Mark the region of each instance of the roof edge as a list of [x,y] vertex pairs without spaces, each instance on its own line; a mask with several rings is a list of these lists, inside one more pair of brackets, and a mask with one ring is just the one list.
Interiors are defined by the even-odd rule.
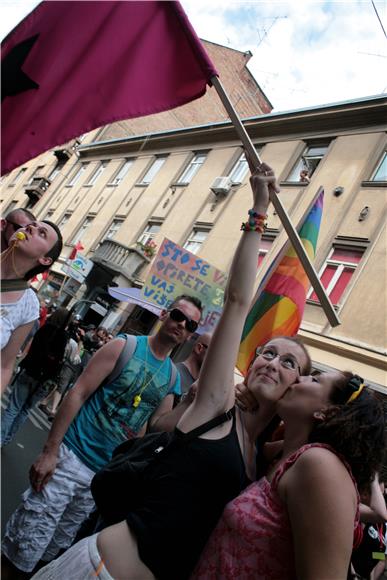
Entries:
[[[325,104],[323,105],[265,114],[240,119],[245,123],[272,121],[279,120],[282,118],[290,118],[309,113],[327,112],[335,110],[346,109],[351,106],[372,104],[374,103],[387,104],[387,95],[381,94],[351,100]],[[181,135],[187,132],[210,129],[220,129],[231,125],[231,119],[226,121],[221,121],[204,124],[172,129],[165,131],[144,133],[116,139],[112,139],[104,141],[95,141],[78,147],[79,153],[90,151],[97,148],[110,145],[112,146],[151,138],[152,137],[162,138],[164,136]]]

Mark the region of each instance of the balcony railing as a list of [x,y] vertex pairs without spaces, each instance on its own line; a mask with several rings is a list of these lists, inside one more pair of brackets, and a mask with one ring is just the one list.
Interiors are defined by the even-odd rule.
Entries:
[[50,185],[51,183],[49,179],[42,177],[37,176],[32,178],[31,182],[25,186],[25,194],[35,203],[40,200]]
[[131,281],[145,264],[149,263],[150,259],[145,256],[141,251],[134,247],[128,247],[120,243],[110,239],[106,239],[99,246],[91,259],[96,263],[106,267],[117,274],[122,274]]
[[65,144],[60,148],[54,150],[54,155],[57,157],[58,161],[67,162],[74,153],[75,152],[77,147],[80,143],[79,139],[74,139]]

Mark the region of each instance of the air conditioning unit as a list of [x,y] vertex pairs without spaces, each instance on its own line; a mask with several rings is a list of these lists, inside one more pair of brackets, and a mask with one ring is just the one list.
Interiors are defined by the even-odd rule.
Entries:
[[226,176],[221,176],[216,178],[210,188],[212,192],[216,195],[227,195],[229,192],[231,188],[232,184],[230,177]]

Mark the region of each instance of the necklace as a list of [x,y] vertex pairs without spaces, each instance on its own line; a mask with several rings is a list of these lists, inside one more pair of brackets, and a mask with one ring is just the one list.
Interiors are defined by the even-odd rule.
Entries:
[[138,393],[134,396],[133,400],[132,407],[136,408],[140,405],[142,398],[143,393],[149,385],[156,377],[159,373],[164,367],[169,357],[166,358],[157,370],[155,374],[151,376],[151,378],[146,383],[146,371],[148,367],[148,349],[150,349],[149,344],[149,339],[147,339],[145,354],[144,375],[143,381],[140,389]]
[[18,246],[19,241],[24,240],[26,237],[24,233],[22,232],[17,232],[17,236],[16,234],[17,239],[13,241],[13,242],[1,255],[1,262],[5,262],[8,258],[10,255],[12,262],[12,266],[14,271],[16,275],[19,279],[23,279],[23,275],[18,272],[16,268],[15,261],[15,251],[17,244]]

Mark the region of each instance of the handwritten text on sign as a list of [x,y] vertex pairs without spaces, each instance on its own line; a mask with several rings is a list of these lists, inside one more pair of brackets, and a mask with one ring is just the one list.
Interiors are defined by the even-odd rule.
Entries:
[[227,278],[223,272],[217,269],[204,260],[168,239],[165,238],[160,248],[142,289],[142,298],[162,308],[167,308],[179,294],[189,294],[200,299],[204,307],[201,324],[202,330],[210,330],[215,327],[220,315],[223,304],[224,289],[226,284]]

